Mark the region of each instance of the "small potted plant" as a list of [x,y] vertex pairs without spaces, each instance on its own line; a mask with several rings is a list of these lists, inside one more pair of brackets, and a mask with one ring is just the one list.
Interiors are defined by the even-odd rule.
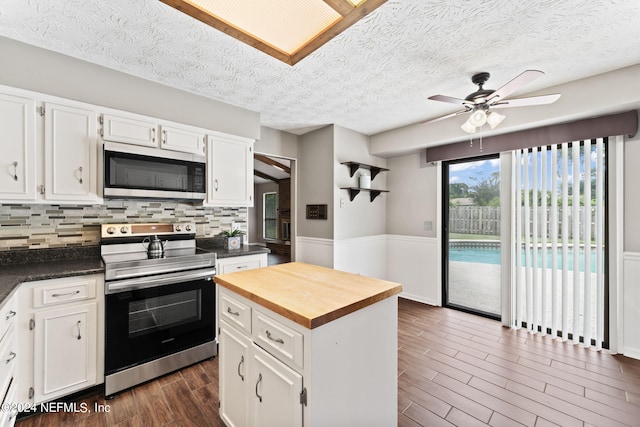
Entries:
[[234,229],[231,231],[223,231],[217,235],[225,237],[224,242],[224,249],[239,249],[242,245],[242,243],[244,232],[238,229]]

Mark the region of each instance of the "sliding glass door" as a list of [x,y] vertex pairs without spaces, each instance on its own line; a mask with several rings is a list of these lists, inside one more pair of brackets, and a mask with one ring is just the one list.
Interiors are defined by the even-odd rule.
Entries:
[[443,162],[443,184],[444,188],[443,219],[443,305],[499,319],[501,315],[501,269],[500,202],[500,163],[498,155],[486,157],[447,162]]

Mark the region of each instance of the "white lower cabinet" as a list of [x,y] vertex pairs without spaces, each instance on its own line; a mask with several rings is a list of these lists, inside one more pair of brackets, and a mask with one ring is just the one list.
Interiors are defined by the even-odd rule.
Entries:
[[37,312],[34,316],[34,402],[43,402],[96,384],[97,368],[96,358],[97,344],[97,307],[96,302],[81,304],[74,304],[68,307]]
[[18,413],[15,398],[15,393],[17,381],[17,373],[18,353],[16,335],[16,323],[15,319],[17,314],[16,302],[17,298],[13,296],[5,300],[0,308],[0,427],[9,427],[14,425]]
[[219,357],[220,416],[228,426],[302,426],[302,411],[301,394],[303,390],[302,375],[290,368],[256,345],[246,336],[236,330],[225,322],[221,320],[219,338],[221,351]]
[[248,399],[250,382],[247,367],[250,362],[249,352],[251,347],[251,342],[249,338],[238,332],[224,322],[220,322],[219,339],[220,348],[225,350],[219,354],[219,394],[226,397],[220,400],[220,416],[227,425],[237,427],[247,426],[248,412]]
[[20,334],[19,347],[21,355],[19,362],[20,379],[17,399],[20,403],[33,405],[52,400],[101,383],[104,376],[104,357],[103,353],[104,331],[103,275],[88,275],[23,283],[18,291],[19,303],[18,329]]
[[252,356],[250,364],[250,380],[249,384],[253,391],[250,395],[251,426],[302,426],[303,414],[303,404],[300,396],[304,393],[302,375],[288,367],[256,345],[252,343]]

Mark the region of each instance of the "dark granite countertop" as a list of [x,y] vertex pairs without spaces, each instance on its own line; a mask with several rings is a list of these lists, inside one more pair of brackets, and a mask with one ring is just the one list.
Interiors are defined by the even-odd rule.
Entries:
[[55,249],[21,250],[0,254],[0,304],[13,293],[20,283],[31,281],[73,276],[93,274],[99,274],[104,272],[104,265],[99,254],[99,248],[96,246],[70,249]]
[[[32,281],[65,277],[104,273],[104,265],[100,256],[99,246],[84,247],[9,251],[5,253],[0,252],[0,308],[3,303],[17,288],[20,283]],[[271,252],[267,248],[257,245],[244,245],[238,249],[229,250],[222,247],[221,239],[209,239],[197,239],[197,247],[217,253],[217,258],[224,258],[257,254]]]
[[258,254],[271,252],[268,248],[258,245],[243,245],[238,249],[224,249],[224,239],[219,237],[214,237],[212,238],[203,238],[197,239],[197,246],[200,248],[217,253],[217,258],[225,258]]

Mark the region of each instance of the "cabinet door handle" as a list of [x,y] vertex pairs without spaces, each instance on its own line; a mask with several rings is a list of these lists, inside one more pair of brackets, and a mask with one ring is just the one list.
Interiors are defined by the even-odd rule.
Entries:
[[227,307],[227,313],[228,313],[234,316],[239,316],[239,312],[236,312],[232,311],[230,307]]
[[237,369],[238,374],[243,382],[244,382],[244,375],[242,375],[240,369],[241,367],[244,363],[244,356],[242,355],[239,363]]
[[54,297],[59,297],[75,295],[80,293],[80,290],[75,290],[75,291],[64,293],[58,294],[60,293],[55,293],[50,296]]
[[258,393],[258,389],[259,385],[262,380],[262,376],[260,372],[255,388],[255,393],[261,403],[262,401],[262,396]]
[[9,311],[5,317],[5,320],[8,320],[16,315],[16,312],[12,310],[10,311]]
[[14,172],[13,177],[14,181],[18,181],[17,169],[18,163],[17,161],[14,161],[12,164],[14,168]]
[[83,182],[83,168],[81,165],[78,169],[79,173],[79,178],[78,180],[81,185]]
[[14,358],[15,360],[16,354],[16,353],[12,351],[9,353],[9,357],[10,358],[6,359],[6,364],[10,363]]
[[152,133],[152,142],[155,142],[156,138],[156,129],[154,128],[151,129]]
[[268,339],[269,339],[275,342],[280,344],[284,344],[284,340],[281,338],[273,338],[272,333],[271,335],[270,331],[266,330],[265,332]]
[[77,321],[77,326],[78,332],[77,339],[80,340],[81,338],[81,321],[79,321],[81,320]]
[[214,189],[217,193],[218,189],[218,181],[216,178],[214,181]]
[[167,144],[167,137],[166,132],[164,129],[162,132],[162,142],[163,144]]

